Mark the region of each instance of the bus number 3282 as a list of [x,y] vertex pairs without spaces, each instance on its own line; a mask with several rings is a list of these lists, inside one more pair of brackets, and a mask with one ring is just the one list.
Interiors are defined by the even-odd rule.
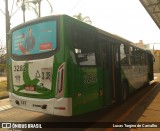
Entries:
[[15,65],[14,68],[15,73],[16,72],[21,71],[26,71],[26,66],[24,65]]

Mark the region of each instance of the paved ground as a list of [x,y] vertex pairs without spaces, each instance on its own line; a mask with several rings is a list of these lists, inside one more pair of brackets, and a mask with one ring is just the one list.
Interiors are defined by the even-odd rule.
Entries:
[[5,98],[7,99],[1,99],[0,102],[0,108],[3,106],[10,105],[9,98]]
[[5,77],[1,77],[0,75],[0,82],[6,80],[8,79]]
[[[111,121],[117,116],[118,112],[122,113],[123,114],[122,115],[118,117],[113,121],[118,122],[121,120],[125,121],[126,122],[130,121],[137,122],[154,122],[160,122],[160,101],[159,103],[160,97],[160,85],[158,85],[158,88],[154,88],[149,92],[143,92],[146,90],[143,90],[139,96],[143,96],[142,95],[145,97],[137,97],[142,99],[138,100],[139,102],[129,108],[127,107],[132,100],[127,101],[118,108],[111,112],[106,116],[104,112],[103,115],[103,117],[97,117],[99,122],[103,121],[107,121],[106,118]],[[59,119],[56,119],[55,115],[53,120],[53,116],[41,114],[41,113],[27,111],[25,110],[14,108],[9,104],[9,99],[2,99],[4,100],[0,100],[0,110],[1,112],[2,110],[0,119],[2,120],[19,121],[32,121],[30,120],[37,121],[42,121],[42,122],[46,121],[57,122],[56,120],[62,119],[61,122],[65,121],[64,120],[64,119],[68,121],[68,118],[64,118],[63,116],[62,118],[56,117]],[[128,129],[124,130],[124,128],[120,129],[119,128],[115,128],[113,131],[139,131],[159,131],[160,129],[156,128],[136,128]],[[160,74],[155,74],[154,76],[155,80],[154,81],[160,82]],[[91,128],[91,130],[85,130],[88,131],[97,131],[99,130],[96,128]],[[88,119],[92,119],[92,117],[91,116],[86,116],[86,118],[88,117]],[[108,131],[105,129],[101,129],[99,131]],[[6,111],[10,108],[12,109],[10,110]],[[111,117],[113,113],[113,115],[115,116]],[[126,111],[123,110],[127,109],[127,111]],[[124,113],[121,112],[123,112],[124,111]]]
[[160,82],[160,73],[154,73],[154,81]]

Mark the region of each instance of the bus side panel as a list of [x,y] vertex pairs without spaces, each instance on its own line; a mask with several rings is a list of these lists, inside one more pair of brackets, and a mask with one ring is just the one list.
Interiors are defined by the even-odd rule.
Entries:
[[99,109],[103,107],[103,90],[102,85],[98,79],[98,71],[95,67],[91,68],[84,67],[80,69],[78,68],[80,67],[76,66],[75,65],[73,73],[74,77],[73,88],[73,113],[77,114],[81,114],[87,112]]
[[121,49],[120,47],[121,53],[121,72],[122,76],[121,83],[124,84],[124,82],[127,83],[128,87],[128,93],[131,93],[137,89],[140,88],[145,85],[149,83],[148,68],[149,65],[147,61],[148,60],[148,56],[147,56],[145,51],[140,49],[136,47],[131,46],[123,44],[121,44]]
[[72,28],[73,24],[71,20],[66,18],[65,21],[65,43],[66,41],[65,48],[65,54],[67,73],[66,79],[67,82],[66,91],[68,95],[68,97],[72,97],[73,116],[74,115],[83,114],[83,113],[95,110],[103,107],[103,89],[101,75],[100,70],[95,66],[82,66],[78,65],[74,46],[73,45],[73,32],[74,28]]

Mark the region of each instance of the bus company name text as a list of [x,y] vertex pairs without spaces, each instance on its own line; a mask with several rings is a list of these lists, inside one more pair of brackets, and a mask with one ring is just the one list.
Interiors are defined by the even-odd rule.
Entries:
[[31,129],[38,128],[42,128],[42,125],[40,124],[36,124],[28,123],[30,124],[22,123],[2,123],[2,128],[16,129],[22,129],[26,128]]

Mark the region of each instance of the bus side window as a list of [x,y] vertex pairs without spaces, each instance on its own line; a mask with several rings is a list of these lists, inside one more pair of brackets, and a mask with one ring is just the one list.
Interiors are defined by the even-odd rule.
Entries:
[[146,57],[145,59],[145,54],[142,50],[141,52],[141,61],[142,65],[145,65],[146,63],[145,61]]
[[109,42],[107,38],[103,37],[100,37],[99,35],[99,40],[98,41],[96,54],[98,59],[97,58],[97,63],[100,67],[104,67],[107,68],[108,64],[109,50]]
[[127,60],[126,64],[128,65],[131,65],[131,61],[130,52],[130,47],[126,45],[124,45],[124,49],[126,56],[126,62]]
[[137,48],[136,47],[134,53],[135,53],[134,57],[135,55],[135,64],[137,65],[141,65],[141,58],[140,49]]
[[127,65],[127,56],[126,55],[127,51],[123,43],[122,45],[121,43],[120,48],[120,61],[122,65]]
[[133,58],[131,57],[133,57],[131,53],[132,52],[132,48],[130,46],[124,45],[125,52],[127,60],[127,65],[129,65],[133,64],[132,61]]
[[131,47],[129,47],[129,52],[130,60],[130,64],[133,65],[135,64],[135,60],[134,53],[134,49],[131,45]]
[[95,49],[95,45],[96,41],[94,33],[93,33],[90,31],[83,30],[79,28],[72,28],[72,36],[74,49],[77,60],[77,62],[79,65],[86,66],[91,66],[96,65]]

